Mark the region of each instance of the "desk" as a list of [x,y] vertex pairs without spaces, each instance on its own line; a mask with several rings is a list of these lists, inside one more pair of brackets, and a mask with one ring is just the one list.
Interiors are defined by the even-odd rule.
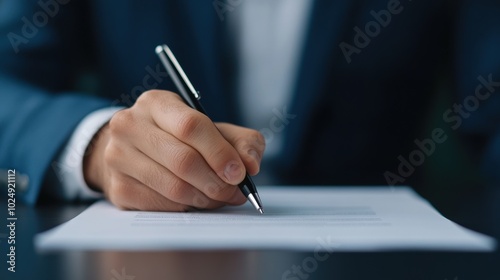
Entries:
[[[429,280],[500,279],[500,252],[488,253],[416,252],[411,251],[376,253],[334,253],[315,256],[313,252],[273,251],[252,251],[154,252],[71,252],[40,254],[34,251],[32,239],[35,234],[53,227],[68,220],[82,212],[88,205],[43,204],[33,208],[21,205],[17,206],[18,226],[17,232],[16,274],[6,272],[5,239],[2,240],[1,279],[16,279],[85,280],[92,279],[117,280],[190,279],[396,279],[404,280],[423,279]],[[467,205],[462,205],[461,212],[450,218],[469,227],[493,235],[500,241],[500,203],[496,200],[491,200],[491,195],[485,195],[484,198],[471,199]],[[293,267],[300,267],[302,274],[293,275]],[[489,205],[486,201],[497,201],[496,205]],[[485,210],[489,215],[483,215]]]

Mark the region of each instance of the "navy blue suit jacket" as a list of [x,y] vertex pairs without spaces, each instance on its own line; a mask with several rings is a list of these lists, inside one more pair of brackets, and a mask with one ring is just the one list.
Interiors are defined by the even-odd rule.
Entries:
[[[399,155],[407,159],[410,152],[416,149],[414,138],[431,137],[431,131],[418,134],[431,97],[438,85],[451,91],[457,99],[453,101],[460,105],[483,84],[478,77],[500,82],[500,6],[497,1],[438,1],[432,0],[410,1],[316,0],[313,8],[291,105],[285,110],[295,116],[280,133],[285,133],[285,152],[269,168],[283,183],[302,184],[387,184],[387,170],[398,176]],[[44,183],[52,172],[62,172],[55,159],[75,127],[84,116],[99,108],[115,105],[130,106],[141,92],[151,87],[174,90],[154,54],[155,45],[167,43],[173,50],[194,84],[202,91],[204,106],[215,121],[239,122],[239,116],[233,105],[237,100],[233,93],[236,64],[230,33],[225,32],[225,16],[236,9],[235,2],[187,0],[179,1],[93,1],[73,0],[66,4],[43,6],[36,1],[4,0],[0,5],[0,169],[14,169],[29,176],[29,184],[17,194],[30,204],[35,202]],[[472,140],[489,180],[499,182],[500,158],[500,86],[491,83],[479,90],[494,90],[466,117],[453,112],[443,112],[444,130],[458,129]],[[381,10],[392,10],[390,21],[385,15]],[[414,176],[397,183],[408,183]]]

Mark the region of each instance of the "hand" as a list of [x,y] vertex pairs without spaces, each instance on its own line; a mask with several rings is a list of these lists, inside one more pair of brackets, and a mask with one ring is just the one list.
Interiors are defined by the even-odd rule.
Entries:
[[112,118],[95,136],[84,159],[84,176],[87,183],[94,188],[103,192],[112,203],[123,209],[167,211],[188,211],[194,209],[212,209],[228,205],[239,205],[245,203],[246,199],[237,186],[244,178],[246,172],[253,176],[258,173],[265,145],[263,136],[257,131],[225,123],[214,124],[207,116],[187,106],[177,94],[168,91],[152,90],[142,94],[131,108],[119,111]]

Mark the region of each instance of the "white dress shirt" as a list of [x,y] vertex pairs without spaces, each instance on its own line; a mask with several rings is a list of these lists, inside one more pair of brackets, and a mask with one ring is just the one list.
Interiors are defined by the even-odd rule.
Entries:
[[278,155],[282,148],[283,138],[283,127],[290,124],[282,124],[270,123],[276,116],[276,111],[281,112],[285,110],[291,114],[290,107],[302,51],[305,41],[306,29],[313,0],[253,0],[251,1],[243,1],[234,13],[235,19],[239,21],[239,42],[238,46],[240,63],[238,89],[240,110],[243,114],[244,125],[262,132],[266,139],[266,145],[265,158],[271,158]]

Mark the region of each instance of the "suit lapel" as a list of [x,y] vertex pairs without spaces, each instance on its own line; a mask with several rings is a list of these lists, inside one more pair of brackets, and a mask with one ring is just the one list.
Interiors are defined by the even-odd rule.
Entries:
[[[304,139],[312,119],[315,108],[321,101],[320,97],[330,74],[331,53],[335,51],[342,31],[346,28],[345,24],[351,22],[346,18],[350,13],[351,6],[353,1],[348,1],[316,0],[310,17],[306,42],[302,52],[301,62],[296,81],[293,102],[291,106],[287,111],[292,114],[296,115],[295,119],[291,121],[289,126],[285,133],[285,150],[290,151],[300,151],[304,144]],[[294,152],[286,154],[281,160],[280,165],[291,165],[295,163],[299,154]]]

